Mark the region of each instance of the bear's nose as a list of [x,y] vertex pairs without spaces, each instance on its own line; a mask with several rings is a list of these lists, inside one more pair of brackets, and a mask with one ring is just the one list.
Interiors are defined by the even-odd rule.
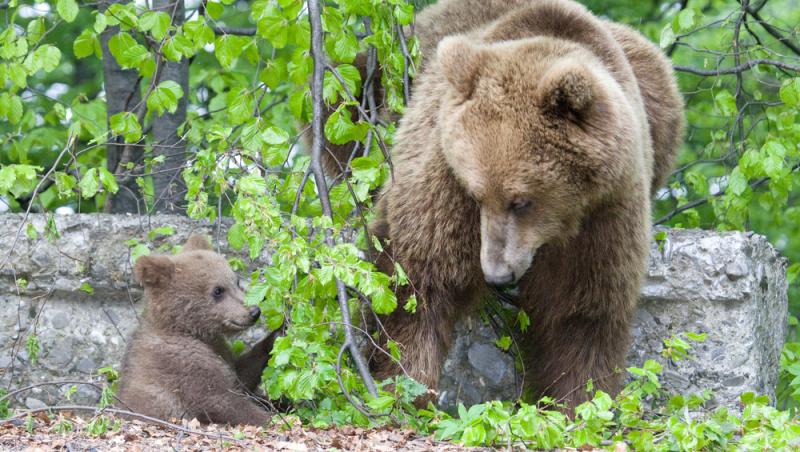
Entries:
[[496,275],[497,274],[485,274],[485,279],[488,284],[495,286],[500,286],[500,287],[508,285],[515,281],[515,275],[513,271],[509,273]]
[[258,307],[252,307],[250,310],[250,316],[253,321],[257,320],[260,316],[261,311],[260,310]]

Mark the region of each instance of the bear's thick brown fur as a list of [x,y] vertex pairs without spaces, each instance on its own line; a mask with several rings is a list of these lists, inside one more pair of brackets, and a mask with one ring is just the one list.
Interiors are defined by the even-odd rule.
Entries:
[[244,330],[253,325],[259,317],[258,307],[248,308],[243,305],[244,297],[236,277],[224,257],[212,251],[208,240],[201,236],[192,236],[178,255],[172,256],[142,256],[135,264],[135,275],[144,288],[147,304],[141,325],[129,341],[122,367],[121,378],[117,395],[123,408],[162,419],[197,419],[205,423],[265,425],[270,417],[251,395],[258,385],[274,341],[275,332],[264,338],[248,352],[234,360],[224,335]]
[[[401,121],[393,148],[394,181],[383,193],[373,231],[389,241],[379,267],[390,272],[395,261],[403,266],[411,284],[398,293],[401,305],[412,292],[419,298],[415,315],[399,309],[383,321],[387,335],[402,345],[402,365],[412,377],[436,389],[456,317],[469,309],[491,284],[519,283],[518,305],[528,313],[532,323],[524,335],[527,385],[538,395],[548,395],[572,407],[588,398],[583,386],[592,378],[595,388],[617,392],[629,338],[629,330],[645,266],[650,236],[650,195],[665,181],[683,135],[683,104],[667,57],[634,30],[596,18],[582,6],[570,0],[443,0],[418,15],[417,28],[424,60],[406,113]],[[400,368],[378,352],[371,363],[381,378],[396,374]]]

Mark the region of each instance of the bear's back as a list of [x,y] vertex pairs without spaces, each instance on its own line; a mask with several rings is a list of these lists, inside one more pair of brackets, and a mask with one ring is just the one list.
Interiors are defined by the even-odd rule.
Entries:
[[652,145],[652,155],[645,156],[653,172],[651,191],[655,190],[665,182],[682,140],[684,127],[683,102],[672,72],[670,61],[657,47],[638,32],[626,26],[599,19],[581,5],[570,0],[442,0],[435,5],[425,9],[419,14],[416,25],[423,57],[423,65],[432,58],[440,41],[445,37],[456,34],[467,34],[478,41],[497,42],[545,36],[577,43],[589,50],[600,59],[634,104],[633,106],[647,117],[647,123],[643,125]]

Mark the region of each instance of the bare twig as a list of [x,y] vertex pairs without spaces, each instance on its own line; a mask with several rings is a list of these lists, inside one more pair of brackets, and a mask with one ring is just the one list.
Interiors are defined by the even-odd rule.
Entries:
[[238,442],[242,441],[233,437],[216,432],[205,432],[184,427],[180,425],[142,414],[127,410],[108,407],[103,408],[90,406],[76,405],[58,405],[27,410],[23,410],[18,414],[0,421],[0,425],[7,424],[31,414],[42,412],[92,412],[96,415],[107,413],[124,416],[137,419],[159,425],[185,433],[229,441]]

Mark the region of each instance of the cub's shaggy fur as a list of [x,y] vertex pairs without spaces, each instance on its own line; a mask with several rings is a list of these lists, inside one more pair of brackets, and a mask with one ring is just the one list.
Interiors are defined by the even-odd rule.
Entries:
[[197,419],[205,423],[245,424],[264,425],[268,420],[268,413],[248,394],[256,389],[272,348],[275,332],[264,338],[247,353],[235,360],[224,338],[226,334],[244,330],[254,324],[259,316],[258,307],[245,308],[237,279],[224,257],[212,251],[209,242],[201,236],[192,236],[179,254],[172,256],[143,256],[138,259],[135,266],[136,277],[143,286],[148,304],[143,321],[129,342],[123,363],[118,394],[124,408],[162,419],[178,418]]
[[[394,181],[383,193],[373,231],[389,241],[379,266],[390,272],[395,261],[402,265],[412,283],[400,292],[400,303],[414,292],[419,300],[415,315],[399,309],[383,321],[387,335],[402,344],[403,367],[417,380],[436,388],[457,315],[469,309],[490,284],[519,283],[518,305],[528,313],[532,323],[524,334],[527,385],[538,395],[548,395],[572,407],[588,398],[583,385],[592,378],[596,388],[617,392],[629,338],[629,330],[645,265],[650,235],[650,195],[665,181],[683,135],[683,107],[670,64],[658,49],[632,29],[599,19],[572,0],[442,0],[419,15],[417,25],[424,60],[406,113],[401,121],[393,151]],[[381,378],[397,373],[400,368],[378,352],[371,363]]]

